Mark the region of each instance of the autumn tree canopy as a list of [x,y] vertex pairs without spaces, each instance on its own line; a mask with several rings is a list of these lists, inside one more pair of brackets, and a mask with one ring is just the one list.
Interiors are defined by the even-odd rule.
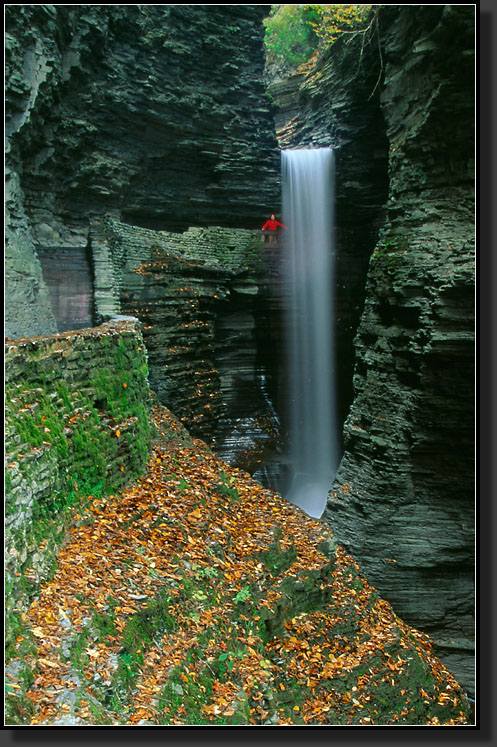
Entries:
[[333,42],[343,33],[360,30],[368,25],[372,5],[317,5],[299,4],[297,5],[273,5],[270,14],[264,21],[266,30],[265,41],[268,60],[282,63],[292,68],[296,68]]

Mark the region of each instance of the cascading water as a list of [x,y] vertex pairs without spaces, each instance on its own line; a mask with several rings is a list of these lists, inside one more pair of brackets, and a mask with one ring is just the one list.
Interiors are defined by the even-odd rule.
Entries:
[[285,497],[312,516],[319,517],[323,512],[338,464],[338,440],[336,430],[333,297],[334,299],[334,158],[332,148],[288,150],[282,151],[283,221],[289,229],[285,234],[285,255],[284,270],[288,359],[288,395],[289,405],[288,420],[292,477]]

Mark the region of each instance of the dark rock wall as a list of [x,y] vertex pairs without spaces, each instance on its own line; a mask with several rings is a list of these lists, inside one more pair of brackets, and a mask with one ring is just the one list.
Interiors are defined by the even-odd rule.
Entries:
[[7,272],[9,297],[7,327],[9,336],[52,330],[55,326],[36,253],[38,247],[86,246],[89,217],[107,214],[138,225],[176,230],[196,225],[258,226],[279,198],[279,155],[274,135],[270,104],[263,93],[263,18],[270,6],[188,6],[184,5],[126,6],[40,6],[8,6],[6,10],[6,103],[8,214]]
[[474,296],[474,6],[409,6],[401,10],[392,7],[381,10],[379,27],[384,71],[381,99],[389,145],[389,191],[385,223],[369,263],[364,310],[355,342],[354,400],[344,428],[345,451],[324,517],[332,525],[336,538],[356,556],[373,584],[391,601],[400,616],[435,636],[441,655],[467,689],[473,691],[474,661]]
[[259,336],[264,336],[264,319],[259,309],[264,285],[263,246],[258,232],[220,227],[193,228],[181,233],[138,228],[110,219],[95,219],[91,221],[90,246],[93,258],[97,320],[104,320],[116,314],[133,315],[141,320],[148,355],[151,387],[161,402],[173,410],[194,436],[203,438],[231,462],[240,463],[246,468],[254,461],[258,441],[267,437],[260,420],[267,417],[267,404],[261,391],[260,372],[265,364],[258,361]]
[[435,636],[441,653],[468,690],[473,691],[474,647],[474,443],[474,6],[383,6],[368,32],[340,38],[310,69],[268,86],[278,108],[274,122],[281,147],[334,147],[336,164],[336,227],[337,251],[336,306],[338,354],[338,392],[344,424],[344,455],[324,515],[341,543],[355,555],[381,593],[392,602],[400,616]]

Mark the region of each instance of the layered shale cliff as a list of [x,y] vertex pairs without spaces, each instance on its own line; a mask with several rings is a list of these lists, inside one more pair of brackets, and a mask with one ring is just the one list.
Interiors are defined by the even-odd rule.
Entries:
[[[384,6],[368,32],[337,41],[312,69],[269,87],[279,106],[278,133],[282,146],[336,146],[338,272],[342,267],[349,278],[364,273],[367,282],[355,304],[363,311],[354,341],[353,400],[344,428],[344,454],[324,515],[338,540],[354,554],[370,578],[403,617],[433,635],[445,660],[469,690],[473,690],[474,608],[474,196],[474,8],[470,6]],[[345,297],[338,292],[337,316],[343,316]],[[342,360],[348,377],[353,360]],[[350,325],[359,319],[351,313]]]
[[386,222],[370,262],[365,309],[356,340],[355,399],[345,427],[346,451],[326,513],[338,536],[360,557],[369,574],[403,616],[431,633],[450,667],[471,691],[474,672],[474,239],[474,206],[473,61],[474,27],[473,8],[448,7],[424,10],[421,25],[413,10],[398,17],[385,15],[385,81],[381,99],[390,143],[389,171],[390,187]]
[[219,225],[248,228],[258,224],[279,198],[279,160],[269,103],[264,94],[262,22],[268,6],[9,6],[6,13],[7,249],[7,333],[10,337],[54,331],[57,327],[38,257],[40,252],[64,248],[66,261],[87,244],[90,217],[109,214],[128,223],[182,231],[190,226]]

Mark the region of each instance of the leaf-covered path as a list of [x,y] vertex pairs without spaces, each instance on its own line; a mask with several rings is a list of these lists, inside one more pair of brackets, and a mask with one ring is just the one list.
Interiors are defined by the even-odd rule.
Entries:
[[[28,663],[33,675],[23,698],[28,699],[30,725],[274,725],[400,724],[467,725],[467,701],[455,680],[432,653],[429,639],[402,622],[367,582],[352,559],[334,545],[329,529],[243,473],[221,462],[201,441],[192,441],[165,409],[155,408],[155,421],[162,434],[151,457],[147,475],[121,494],[95,499],[70,532],[53,579],[43,585],[23,619],[32,642]],[[15,660],[8,667],[7,692],[10,699],[22,698]]]

